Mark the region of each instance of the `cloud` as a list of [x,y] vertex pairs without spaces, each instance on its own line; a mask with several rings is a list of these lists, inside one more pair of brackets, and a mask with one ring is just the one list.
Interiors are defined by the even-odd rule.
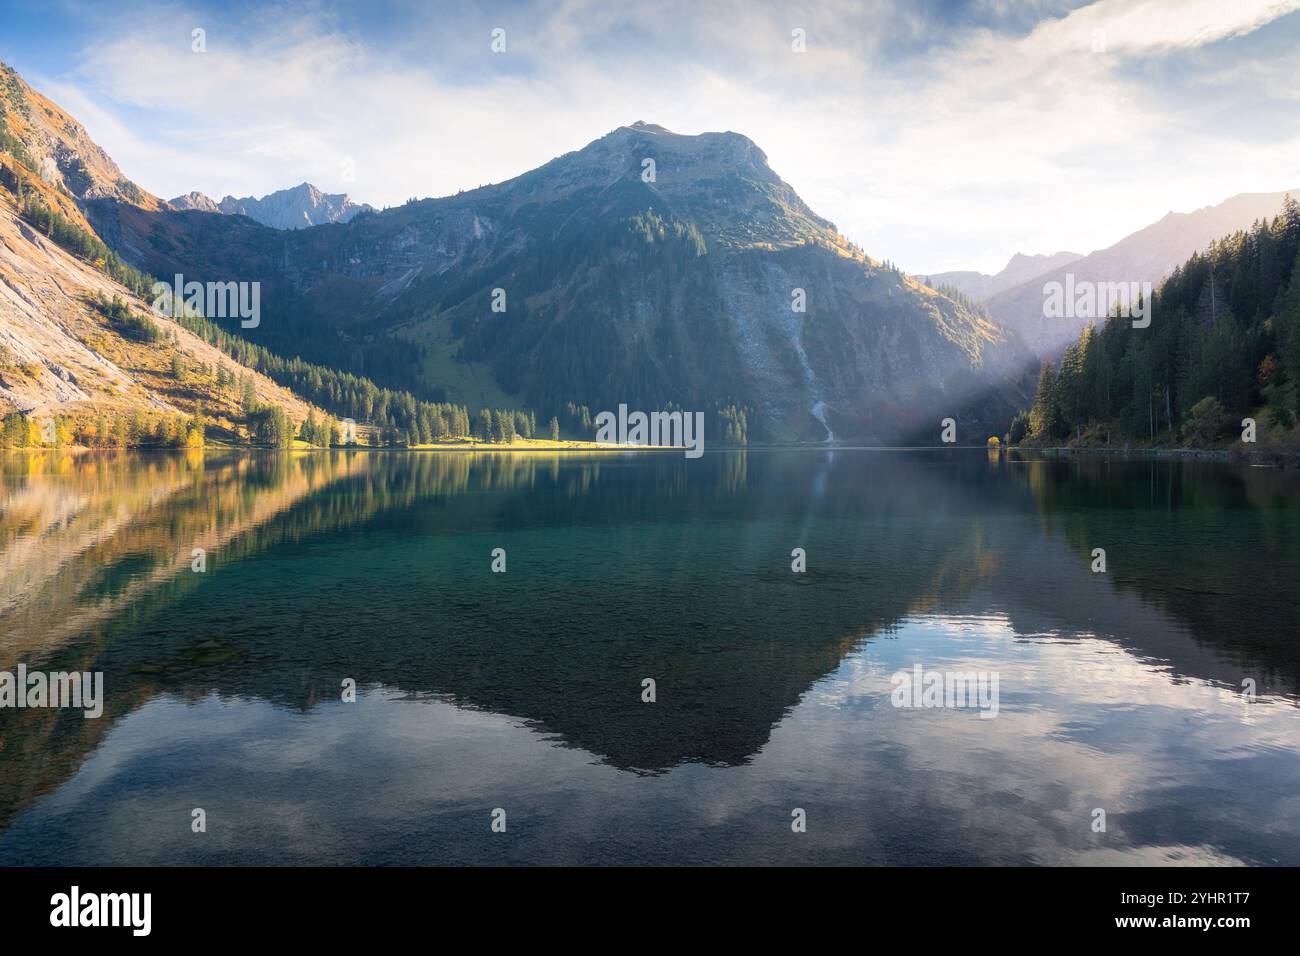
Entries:
[[[1164,215],[1220,201],[1235,192],[1290,188],[1297,182],[1294,90],[1273,83],[1294,44],[1239,46],[1269,28],[1297,34],[1296,1],[1105,0],[1060,13],[1050,4],[1033,26],[1019,24],[1027,9],[980,3],[955,20],[940,8],[899,2],[830,3],[791,12],[778,5],[682,3],[618,6],[587,0],[556,5],[523,5],[490,13],[472,5],[432,20],[395,7],[346,21],[324,6],[273,7],[241,19],[205,10],[162,5],[105,19],[76,69],[58,78],[56,98],[78,115],[129,175],[155,193],[260,194],[304,180],[381,206],[504,180],[639,118],[688,133],[727,128],[748,134],[812,207],[870,252],[916,271],[975,266],[994,271],[1015,251],[1092,250]],[[1161,63],[1193,63],[1196,96],[1158,78]],[[201,23],[207,31],[208,53],[190,52],[190,30]],[[489,51],[490,29],[507,29],[508,53]],[[1230,133],[1205,118],[1214,109],[1236,118]],[[791,50],[791,30],[806,30],[807,53]],[[1245,99],[1253,106],[1249,116],[1232,107]]]
[[1231,4],[1217,0],[1140,0],[1136,2],[1121,0],[1102,0],[1075,11],[1065,18],[1044,22],[1030,38],[1040,50],[1061,52],[1076,48],[1082,39],[1091,44],[1094,30],[1104,31],[1107,49],[1115,52],[1137,54],[1166,53],[1200,47],[1221,40],[1247,34],[1298,8],[1297,0],[1234,0]]

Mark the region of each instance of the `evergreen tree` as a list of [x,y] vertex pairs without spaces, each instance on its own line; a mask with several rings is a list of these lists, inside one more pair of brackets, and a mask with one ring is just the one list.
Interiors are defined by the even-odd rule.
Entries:
[[1300,408],[1300,206],[1289,196],[1277,217],[1218,240],[1174,270],[1159,286],[1150,307],[1151,325],[1135,329],[1127,316],[1111,315],[1099,331],[1090,327],[1062,355],[1059,369],[1043,369],[1030,415],[1029,438],[1035,441],[1055,440],[1094,423],[1127,439],[1154,441],[1166,436],[1204,442],[1220,412],[1232,421],[1264,409],[1273,434],[1294,428]]
[[27,444],[28,426],[27,418],[20,412],[15,411],[6,415],[3,420],[3,427],[0,433],[0,444],[7,448],[18,448],[23,447]]
[[203,447],[205,439],[205,427],[202,404],[196,406],[185,427],[185,444],[189,447]]
[[1029,415],[1030,437],[1037,442],[1058,439],[1062,424],[1060,418],[1056,394],[1056,378],[1051,362],[1043,361],[1032,408]]
[[241,404],[243,412],[246,417],[252,416],[258,407],[255,389],[255,384],[251,374],[245,373],[242,378],[241,391]]
[[1030,417],[1028,412],[1022,411],[1013,418],[1008,434],[1008,443],[1014,445],[1018,444],[1026,438],[1030,431]]

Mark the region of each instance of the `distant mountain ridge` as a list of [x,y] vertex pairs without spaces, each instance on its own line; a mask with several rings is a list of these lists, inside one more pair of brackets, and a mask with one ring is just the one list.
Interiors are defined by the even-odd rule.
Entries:
[[[1066,264],[1059,265],[988,297],[986,301],[993,320],[1018,334],[1038,355],[1056,358],[1065,347],[1076,340],[1091,319],[1085,318],[1044,318],[1044,285],[1050,281],[1065,284],[1067,274],[1073,275],[1073,283],[1150,282],[1154,290],[1173,270],[1220,238],[1251,227],[1255,222],[1277,216],[1288,192],[1238,194],[1218,204],[1186,213],[1170,212],[1160,220],[1103,249]],[[1289,194],[1300,197],[1300,190],[1290,190]]]
[[1066,251],[1050,254],[1040,254],[1028,255],[1016,252],[1001,271],[992,275],[971,271],[954,271],[935,274],[928,277],[927,282],[933,286],[953,288],[976,301],[984,301],[994,295],[1059,267],[1063,267],[1082,258],[1082,254]]
[[1121,315],[1084,328],[1079,338],[1066,348],[1058,364],[1044,361],[1032,408],[1013,423],[1010,439],[1024,437],[1034,444],[1109,444],[1113,441],[1210,446],[1233,442],[1241,451],[1294,457],[1300,448],[1300,240],[1300,202],[1287,195],[1274,215],[1211,241],[1178,267],[1151,293],[1148,325]]
[[193,191],[169,200],[170,205],[179,210],[192,210],[230,215],[244,215],[268,227],[279,229],[299,229],[334,222],[345,223],[361,213],[374,210],[369,204],[355,202],[346,194],[326,194],[310,183],[304,182],[297,186],[274,192],[260,198],[250,196],[238,199],[228,194],[218,203],[201,192]]

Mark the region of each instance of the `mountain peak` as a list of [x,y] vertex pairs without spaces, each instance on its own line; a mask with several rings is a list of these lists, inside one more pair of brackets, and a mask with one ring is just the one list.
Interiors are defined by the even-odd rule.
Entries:
[[749,138],[733,131],[678,134],[660,125],[640,120],[618,128],[519,177],[486,189],[509,195],[515,207],[570,204],[557,221],[567,221],[578,206],[590,205],[591,216],[634,215],[653,208],[657,214],[698,228],[712,248],[752,246],[784,247],[813,241],[850,250],[832,223],[816,215],[770,167],[764,152]]
[[1051,254],[1026,254],[1018,252],[1013,255],[999,275],[1023,277],[1027,278],[1060,265],[1082,258],[1082,254],[1069,251],[1058,251]]
[[0,61],[0,133],[25,151],[43,185],[44,201],[76,222],[84,221],[76,204],[101,199],[112,199],[150,210],[161,209],[161,202],[127,178],[108,154],[91,139],[84,125],[27,83],[13,68]]
[[[105,207],[103,229],[139,255],[140,268],[159,275],[196,273],[242,275],[263,283],[265,308],[300,319],[297,327],[267,323],[265,342],[317,356],[349,354],[449,395],[509,395],[545,410],[579,395],[598,408],[629,400],[658,403],[675,394],[710,409],[723,402],[749,406],[760,425],[784,440],[833,440],[839,435],[891,441],[930,427],[959,395],[1014,393],[1031,357],[1012,339],[973,311],[869,259],[806,205],[749,138],[734,132],[673,133],[645,121],[621,127],[513,179],[450,196],[405,204],[350,224],[272,239],[220,216],[121,217],[116,206]],[[442,341],[457,358],[449,378],[423,378],[423,354],[397,341],[408,333],[413,341]],[[482,305],[493,290],[508,287],[517,306],[509,324],[485,322]],[[265,217],[272,199],[301,215],[306,186],[227,210]],[[996,429],[995,416],[970,406],[971,427]],[[811,285],[806,318],[794,309],[791,291]],[[646,354],[645,341],[684,361],[663,362]],[[354,335],[363,321],[381,334],[363,343]]]
[[187,193],[168,200],[169,205],[180,210],[193,210],[212,213],[220,212],[218,204],[201,191],[191,191]]
[[1001,271],[991,276],[973,271],[959,271],[931,274],[928,280],[935,284],[953,288],[978,301],[986,301],[999,293],[1058,267],[1064,267],[1082,258],[1081,254],[1068,251],[1060,251],[1050,254],[1033,254],[1015,253]]
[[639,131],[661,134],[677,135],[663,126],[638,120],[631,124],[627,128]]
[[228,194],[218,204],[201,192],[191,192],[169,201],[177,209],[246,216],[264,225],[281,229],[298,229],[333,222],[347,222],[363,211],[373,211],[373,207],[355,202],[346,194],[326,194],[309,182],[304,181],[298,185],[274,192],[259,198],[249,196],[240,199]]
[[645,143],[688,152],[715,153],[726,151],[734,158],[743,158],[766,165],[766,155],[748,136],[732,131],[709,131],[698,133],[679,133],[658,124],[639,121],[619,127],[589,144],[581,153],[605,143],[620,148],[627,143]]

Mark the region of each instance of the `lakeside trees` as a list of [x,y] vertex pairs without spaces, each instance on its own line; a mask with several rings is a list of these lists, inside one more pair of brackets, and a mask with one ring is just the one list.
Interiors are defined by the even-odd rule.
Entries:
[[1300,205],[1289,196],[1278,216],[1215,242],[1203,253],[1197,253],[1163,282],[1154,297],[1151,326],[1137,329],[1127,317],[1112,314],[1099,330],[1090,325],[1055,364],[1044,363],[1027,425],[1027,440],[1037,443],[1087,439],[1206,444],[1227,438],[1243,417],[1259,416],[1262,434],[1286,441],[1300,413]]
[[250,434],[255,442],[276,447],[288,447],[292,445],[294,430],[286,412],[275,404],[257,408],[249,420]]
[[206,422],[201,406],[188,416],[176,413],[147,418],[137,409],[129,415],[110,419],[101,410],[92,421],[75,422],[67,416],[34,416],[15,411],[4,416],[0,423],[0,447],[8,449],[34,449],[57,448],[72,445],[95,448],[135,447],[186,448],[203,448],[206,440]]

